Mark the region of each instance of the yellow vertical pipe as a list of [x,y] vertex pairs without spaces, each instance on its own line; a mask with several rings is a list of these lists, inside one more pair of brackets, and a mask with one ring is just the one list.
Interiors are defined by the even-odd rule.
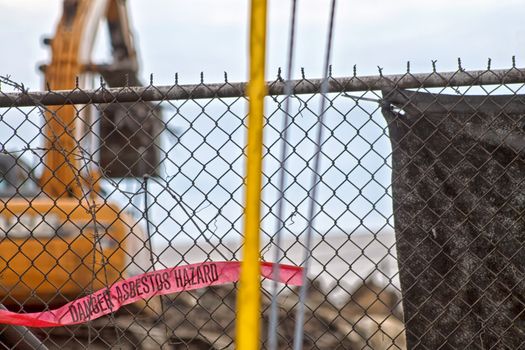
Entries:
[[260,302],[261,298],[260,283],[260,244],[259,240],[260,226],[260,213],[262,170],[262,148],[264,97],[266,95],[265,72],[266,32],[267,0],[251,0],[250,36],[250,78],[248,87],[249,109],[248,121],[247,182],[245,204],[243,260],[241,266],[240,287],[237,299],[236,339],[236,349],[243,350],[255,350],[259,348],[260,340]]

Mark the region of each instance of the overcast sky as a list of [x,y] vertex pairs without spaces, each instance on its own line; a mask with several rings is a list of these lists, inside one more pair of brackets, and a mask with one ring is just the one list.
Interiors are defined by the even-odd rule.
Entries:
[[[408,0],[376,0],[358,1],[340,0],[338,4],[333,58],[334,74],[341,76],[351,74],[353,65],[357,63],[359,74],[374,74],[378,65],[384,68],[386,73],[399,73],[405,69],[407,60],[412,60],[413,71],[429,71],[431,59],[437,59],[440,70],[451,70],[457,66],[457,57],[462,57],[465,68],[476,69],[485,67],[488,56],[492,58],[494,67],[509,67],[512,55],[516,55],[520,64],[525,51],[525,7],[520,0],[452,0],[430,1]],[[143,78],[154,72],[156,82],[163,84],[171,83],[175,72],[179,72],[183,82],[196,83],[202,70],[208,82],[222,81],[224,71],[228,72],[232,81],[245,80],[247,75],[248,0],[153,0],[147,1],[127,0],[142,66]],[[60,16],[62,0],[0,0],[2,19],[0,23],[0,73],[10,75],[34,89],[40,88],[42,80],[36,69],[37,64],[49,61],[49,50],[40,43],[42,37],[51,35]],[[328,20],[329,0],[304,0],[299,2],[296,67],[304,66],[309,77],[320,77]],[[276,68],[285,65],[290,2],[281,0],[269,2],[268,78],[275,76]]]
[[[410,59],[413,72],[427,72],[431,70],[431,60],[437,60],[438,71],[457,70],[457,57],[462,57],[464,69],[484,69],[490,56],[493,68],[510,68],[512,55],[516,55],[519,66],[525,54],[525,7],[519,0],[443,0],[439,1],[393,0],[340,1],[338,2],[333,57],[334,76],[352,75],[354,63],[362,75],[377,73],[377,66],[383,67],[385,74],[403,73],[406,69],[406,62]],[[205,82],[223,82],[225,71],[229,73],[230,81],[246,81],[247,75],[248,1],[234,0],[149,0],[128,0],[130,16],[141,64],[141,75],[144,82],[152,72],[155,84],[172,84],[177,71],[181,83],[198,83],[200,72],[205,73]],[[41,44],[41,38],[52,35],[61,12],[62,0],[0,0],[2,19],[0,23],[0,74],[8,75],[34,90],[41,89],[42,78],[35,67],[49,61],[49,49]],[[338,220],[343,224],[337,229],[346,229],[368,216],[372,222],[386,223],[391,212],[390,197],[383,197],[390,178],[389,168],[382,162],[391,153],[386,135],[374,146],[380,157],[373,158],[369,142],[385,131],[381,114],[375,111],[375,128],[360,134],[356,141],[363,143],[352,148],[352,154],[340,159],[342,169],[351,173],[354,188],[338,190],[345,202],[356,196],[350,209],[355,218],[325,219],[327,230]],[[299,67],[304,67],[307,77],[320,78],[326,38],[330,0],[298,0],[299,5],[295,78],[299,72]],[[269,1],[268,79],[274,78],[278,67],[286,66],[286,51],[290,1]],[[200,167],[187,165],[172,184],[179,192],[196,185],[195,194],[188,192],[184,200],[196,209],[202,200],[198,190],[213,185],[213,179],[194,179],[192,174],[200,172]],[[362,165],[369,161],[367,170],[380,167],[382,174],[377,174],[376,181],[369,186],[365,169],[351,170],[360,155],[368,157],[360,160]],[[227,231],[229,222],[215,222],[213,218],[221,214],[213,206],[199,213],[203,220]],[[174,149],[169,155],[179,166],[194,155],[181,149]],[[103,62],[107,53],[107,40],[102,34],[94,58],[95,62]],[[201,145],[200,139],[188,133],[178,146],[197,150]],[[184,114],[200,116],[201,130],[208,117],[200,115],[200,105],[186,104]],[[242,179],[234,176],[221,178],[222,185],[235,191]],[[350,119],[352,123],[367,123],[369,116],[356,110]],[[331,214],[349,209],[340,200],[329,207]],[[346,137],[355,137],[357,127],[338,130]],[[300,123],[314,122],[316,116],[306,113]],[[23,136],[18,139],[13,138],[14,147],[22,147],[26,141]],[[349,110],[353,105],[340,98],[341,110]],[[175,117],[174,126],[184,129],[186,121]],[[218,111],[225,106],[216,101],[207,110]],[[245,107],[241,102],[234,107],[241,116]],[[227,194],[216,194],[215,202],[229,198]],[[207,141],[221,146],[221,138],[215,137]],[[242,144],[244,135],[241,130],[235,141]],[[0,134],[0,142],[11,139],[11,135]],[[168,108],[164,116],[169,119],[175,113]],[[12,123],[20,123],[20,116],[12,115]],[[237,212],[240,216],[242,208],[238,206],[227,213]],[[366,216],[373,206],[376,215]],[[378,107],[374,104],[368,104],[369,111]],[[303,164],[292,168],[298,171],[304,168]],[[242,173],[243,165],[238,163],[237,170]],[[339,182],[335,174],[329,181]],[[334,112],[335,120],[342,117]],[[164,205],[169,209],[177,204]],[[280,125],[274,116],[275,126]],[[220,169],[212,164],[212,170]]]

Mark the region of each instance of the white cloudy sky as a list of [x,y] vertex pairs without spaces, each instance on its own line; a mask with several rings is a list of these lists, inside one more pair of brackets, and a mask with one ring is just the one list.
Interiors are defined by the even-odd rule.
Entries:
[[[375,0],[359,1],[342,0],[338,2],[333,63],[335,75],[351,75],[353,65],[357,63],[360,74],[376,73],[376,65],[383,67],[388,74],[403,71],[407,60],[411,60],[414,71],[429,71],[431,59],[438,59],[438,67],[444,70],[455,69],[457,57],[462,57],[465,67],[475,69],[485,67],[487,58],[492,57],[494,67],[508,67],[512,55],[517,55],[519,64],[524,55],[525,45],[524,6],[520,0],[452,0],[430,1],[408,0]],[[231,80],[245,80],[247,73],[247,36],[248,0],[195,0],[191,1],[171,0],[128,0],[131,17],[141,59],[143,77],[153,72],[157,83],[171,83],[175,72],[179,72],[184,82],[196,82],[201,71],[205,72],[207,81],[221,81],[225,70],[230,73]],[[41,80],[35,66],[48,60],[48,51],[40,42],[42,37],[53,33],[55,24],[60,15],[62,0],[0,0],[2,19],[0,23],[0,73],[10,75],[34,89],[40,88]],[[320,75],[326,32],[329,0],[299,0],[299,23],[296,66],[304,66],[308,75],[316,78]],[[290,1],[269,1],[269,34],[268,77],[273,77],[278,66],[285,66]]]
[[[378,65],[383,67],[385,73],[400,73],[405,70],[407,60],[412,61],[412,71],[427,72],[431,69],[431,60],[438,60],[438,70],[447,71],[457,69],[457,58],[461,56],[465,69],[484,69],[490,56],[494,68],[509,68],[513,54],[517,56],[517,65],[522,65],[525,54],[525,7],[520,0],[450,0],[432,1],[410,0],[372,0],[360,1],[338,0],[333,59],[334,75],[339,76],[351,75],[355,63],[359,74],[376,74]],[[130,15],[141,62],[141,73],[144,81],[153,72],[155,84],[171,84],[175,73],[179,72],[180,82],[187,83],[198,83],[200,72],[204,72],[207,82],[221,82],[225,71],[229,73],[230,81],[244,81],[247,76],[248,0],[242,0],[128,0]],[[0,23],[0,74],[7,74],[34,90],[41,89],[42,80],[36,66],[49,60],[49,50],[41,44],[41,39],[52,34],[60,14],[62,0],[0,0],[2,19]],[[303,66],[308,77],[320,78],[325,44],[330,0],[299,0],[299,10],[295,77]],[[274,78],[278,66],[285,66],[290,2],[281,0],[269,2],[268,79]],[[366,171],[351,171],[356,183],[361,182],[363,193],[357,194],[355,187],[340,192],[345,199],[355,196],[351,209],[357,217],[340,219],[344,224],[343,230],[366,217],[372,205],[366,201],[373,197],[379,198],[389,181],[389,169],[384,165],[379,182],[367,187]],[[389,198],[383,198],[376,208],[377,213],[370,220],[388,221],[378,214],[389,216],[391,211]],[[220,213],[211,207],[199,214],[208,223]],[[389,153],[388,140],[384,138],[377,149],[385,159]],[[366,154],[371,146],[363,139],[353,152]],[[198,149],[200,143],[188,136],[188,141],[181,140],[181,146]],[[186,201],[196,207],[201,195],[188,192]],[[104,58],[104,39],[100,40],[96,59]],[[377,114],[377,128],[370,133],[382,133],[382,117]],[[186,105],[188,116],[200,110],[196,105]],[[368,120],[368,115],[352,114],[352,123],[364,117]],[[370,168],[382,164],[382,159],[370,160]],[[181,154],[175,149],[173,158],[182,163]],[[349,168],[357,160],[351,158],[343,161]],[[24,138],[20,138],[13,147],[24,147]],[[227,230],[229,222],[225,221],[215,225]],[[182,180],[174,185],[178,189],[187,187]],[[332,213],[341,210],[340,203],[331,207]],[[11,137],[0,132],[0,143]],[[333,220],[326,219],[326,229],[333,227]],[[231,188],[235,188],[241,180],[234,177]],[[203,179],[202,188],[214,183]],[[311,115],[302,119],[303,124],[315,117]],[[338,101],[345,108],[352,108],[344,101]],[[187,168],[188,174],[201,168]],[[237,105],[240,115],[245,105]],[[217,195],[217,202],[228,196]],[[357,129],[348,129],[352,137]],[[13,123],[20,119],[13,115]],[[219,143],[219,138],[208,141]],[[225,178],[222,185],[229,187]],[[377,106],[370,104],[370,111]],[[242,209],[235,208],[239,215]]]

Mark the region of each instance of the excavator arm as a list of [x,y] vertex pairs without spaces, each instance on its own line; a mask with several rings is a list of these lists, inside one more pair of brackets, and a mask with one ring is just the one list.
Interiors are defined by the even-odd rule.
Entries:
[[[82,198],[82,187],[86,186],[86,181],[92,181],[91,186],[96,186],[102,169],[107,176],[116,177],[136,176],[142,173],[155,174],[158,163],[158,153],[153,144],[159,133],[159,108],[131,105],[102,107],[98,137],[92,137],[97,127],[90,110],[91,106],[65,106],[51,107],[45,115],[45,141],[44,172],[40,179],[40,185],[45,193],[55,198],[64,196]],[[100,74],[109,86],[141,86],[138,76],[138,63],[125,2],[118,0],[64,0],[63,15],[57,27],[55,36],[46,42],[51,44],[52,58],[51,63],[44,67],[46,89],[63,90],[87,87],[95,72]],[[112,62],[103,64],[93,64],[90,59],[99,25],[105,18],[112,50]],[[85,159],[93,159],[94,154],[89,154],[92,149],[99,149],[99,158],[92,162]],[[134,135],[135,139],[129,140],[119,139],[119,135]],[[146,164],[139,163],[136,159],[149,159]],[[92,143],[101,140],[97,148]],[[119,129],[119,133],[113,133],[114,129]]]

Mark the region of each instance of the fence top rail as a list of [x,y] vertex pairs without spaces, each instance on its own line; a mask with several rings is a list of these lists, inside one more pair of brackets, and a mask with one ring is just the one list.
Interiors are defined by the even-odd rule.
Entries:
[[[109,88],[102,86],[96,89],[85,90],[78,88],[67,90],[4,93],[0,91],[0,107],[17,107],[41,105],[57,105],[124,102],[149,101],[225,98],[239,98],[245,96],[247,83],[243,82],[224,82],[222,83],[154,86]],[[428,88],[525,83],[525,68],[513,67],[509,69],[487,70],[475,70],[469,71],[461,69],[451,72],[412,73],[408,72],[403,74],[341,77],[330,77],[328,92],[335,93],[381,90],[391,88]],[[293,95],[320,93],[322,79],[310,79],[305,78],[293,81]],[[268,95],[276,96],[285,94],[285,84],[283,80],[279,79],[274,81],[267,82],[268,90]]]

